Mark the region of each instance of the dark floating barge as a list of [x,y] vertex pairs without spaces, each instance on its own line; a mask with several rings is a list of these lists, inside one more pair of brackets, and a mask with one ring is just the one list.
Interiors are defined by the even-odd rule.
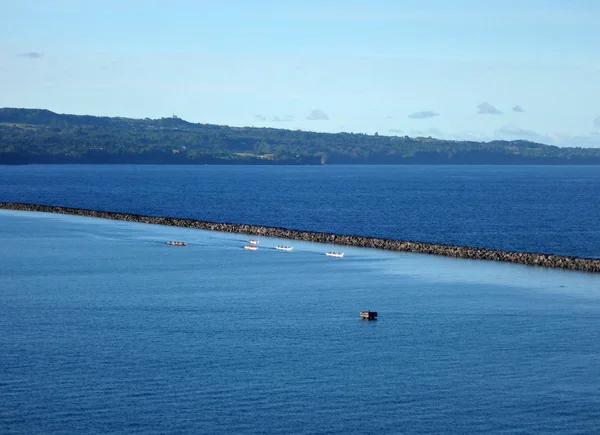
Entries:
[[360,314],[361,319],[368,320],[376,320],[377,318],[378,313],[375,311],[368,310],[366,311],[361,311]]

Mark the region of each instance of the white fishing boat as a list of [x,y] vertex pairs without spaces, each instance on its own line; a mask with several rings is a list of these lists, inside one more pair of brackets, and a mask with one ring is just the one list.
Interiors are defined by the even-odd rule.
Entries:
[[258,250],[258,246],[249,244],[250,245],[245,245],[244,248],[248,250]]
[[254,245],[258,245],[259,243],[259,241],[254,239],[250,239],[249,242],[250,244]]
[[290,251],[294,248],[290,246],[277,245],[275,248],[275,249],[285,251]]
[[326,255],[332,257],[336,257],[340,258],[344,257],[344,253],[340,252],[336,252],[330,251],[331,252],[326,252]]

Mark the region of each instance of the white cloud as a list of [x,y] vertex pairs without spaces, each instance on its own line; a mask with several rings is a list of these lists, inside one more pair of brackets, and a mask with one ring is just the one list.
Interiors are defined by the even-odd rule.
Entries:
[[408,117],[414,119],[423,119],[438,116],[440,114],[433,111],[418,111],[420,112],[415,112],[409,115]]
[[311,120],[329,120],[329,116],[323,111],[319,109],[315,109],[311,111],[311,112],[306,118],[306,119]]
[[258,114],[253,117],[257,120],[265,122],[289,122],[294,120],[294,116],[290,115],[278,116],[267,117],[263,115]]
[[571,147],[600,147],[600,135],[595,135],[591,133],[588,135],[569,135],[561,133],[551,133],[541,134],[533,130],[521,128],[514,125],[506,125],[501,127],[494,132],[494,138],[504,140],[526,140],[539,143],[551,145]]
[[42,57],[43,57],[44,53],[40,52],[22,52],[24,53],[19,53],[18,56],[19,57],[34,59],[38,59]]
[[478,105],[477,106],[477,113],[480,114],[501,114],[503,113],[494,106],[487,102],[483,102]]

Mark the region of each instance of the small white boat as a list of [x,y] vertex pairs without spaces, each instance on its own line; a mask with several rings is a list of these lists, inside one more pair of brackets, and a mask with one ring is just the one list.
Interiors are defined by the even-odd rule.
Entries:
[[344,257],[344,253],[340,252],[336,252],[330,251],[331,252],[326,252],[326,255],[332,257],[336,257],[340,258]]
[[259,241],[254,239],[250,239],[249,242],[250,244],[255,245],[259,244]]
[[244,248],[248,250],[258,250],[258,247],[254,245],[245,245]]
[[285,251],[290,251],[294,248],[290,246],[286,246],[278,245],[275,248],[275,249]]
[[186,242],[182,241],[168,241],[167,243],[168,245],[177,246],[187,246]]

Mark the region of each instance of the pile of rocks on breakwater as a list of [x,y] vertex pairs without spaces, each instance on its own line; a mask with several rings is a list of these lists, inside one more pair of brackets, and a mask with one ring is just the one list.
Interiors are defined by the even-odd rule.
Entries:
[[569,269],[589,272],[600,273],[600,259],[584,258],[578,257],[536,253],[517,252],[470,247],[366,237],[294,230],[282,228],[253,225],[209,222],[198,220],[167,217],[156,217],[124,213],[100,211],[54,206],[0,202],[0,209],[43,212],[76,215],[142,223],[195,228],[207,230],[300,240],[315,242],[407,252],[429,254],[468,259],[500,261],[543,267]]

